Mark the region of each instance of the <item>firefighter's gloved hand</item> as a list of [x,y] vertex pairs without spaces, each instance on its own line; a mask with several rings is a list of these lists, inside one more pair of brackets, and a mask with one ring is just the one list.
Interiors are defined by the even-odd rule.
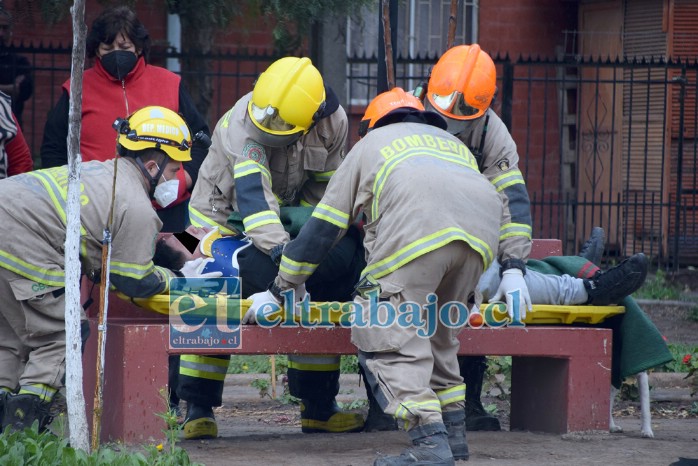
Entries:
[[490,301],[506,301],[509,317],[514,320],[515,307],[518,305],[519,321],[523,321],[526,316],[526,312],[532,310],[532,305],[530,295],[522,271],[516,268],[504,270],[498,290]]
[[187,285],[191,286],[193,290],[210,293],[217,293],[221,288],[221,281],[216,279],[222,276],[222,272],[220,271],[204,272],[207,265],[215,260],[212,258],[205,258],[201,257],[184,263],[180,271],[183,277],[190,278],[204,279],[205,280],[187,281]]
[[243,317],[241,323],[244,324],[256,324],[259,317],[264,316],[265,318],[277,311],[281,305],[281,300],[275,297],[269,289],[252,295],[247,299],[252,301],[252,303]]
[[222,271],[217,271],[203,273],[203,271],[208,263],[213,262],[214,258],[208,258],[201,257],[185,262],[180,271],[184,277],[193,278],[218,278],[222,276]]

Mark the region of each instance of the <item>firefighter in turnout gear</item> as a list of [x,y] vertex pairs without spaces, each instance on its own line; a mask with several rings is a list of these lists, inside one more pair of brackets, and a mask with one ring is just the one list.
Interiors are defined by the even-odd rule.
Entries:
[[[520,313],[522,317],[532,304],[524,278],[525,264],[531,249],[531,222],[530,203],[524,179],[518,167],[519,158],[516,145],[505,125],[491,107],[496,91],[496,68],[491,58],[477,44],[456,46],[446,51],[434,66],[425,91],[425,108],[438,112],[446,119],[449,131],[469,147],[477,161],[479,169],[493,184],[503,201],[504,211],[500,261],[502,277],[500,287],[491,299],[506,301],[509,312],[513,312],[509,291],[521,289]],[[499,420],[485,411],[480,400],[483,379],[486,368],[486,357],[459,357],[461,372],[467,386],[466,409],[468,430],[500,430]]]
[[[0,181],[0,292],[0,341],[0,419],[3,427],[22,429],[37,421],[41,430],[50,422],[49,410],[54,396],[64,382],[65,368],[65,252],[68,167],[64,166],[17,175]],[[114,124],[119,133],[116,160],[83,162],[81,170],[81,235],[80,258],[84,274],[98,279],[102,263],[102,241],[113,201],[113,219],[110,226],[112,250],[109,278],[114,288],[131,297],[146,297],[167,291],[168,281],[177,273],[154,265],[152,261],[156,237],[162,225],[152,205],[152,199],[164,207],[176,196],[176,174],[182,163],[191,159],[192,136],[185,122],[179,115],[163,107],[145,107],[125,120],[120,119]],[[115,181],[115,195],[112,200],[112,188]]]
[[[248,236],[254,246],[240,251],[238,259],[245,274],[241,283],[243,297],[266,289],[277,273],[282,248],[292,239],[280,220],[281,210],[315,206],[323,195],[329,180],[346,156],[348,123],[346,114],[333,91],[325,85],[320,74],[308,58],[285,57],[274,62],[260,75],[252,92],[244,96],[217,122],[208,156],[202,165],[190,204],[190,215],[193,225],[199,227],[217,227],[223,234]],[[348,432],[362,430],[364,421],[362,415],[340,411],[334,401],[339,389],[339,356],[303,356],[289,355],[288,379],[291,395],[301,399],[302,432]],[[218,433],[212,407],[221,405],[223,384],[229,357],[182,355],[176,393],[187,402],[188,410],[184,426],[184,436],[189,439],[213,437]],[[333,248],[323,266],[322,277],[308,288],[328,300],[350,300],[353,287],[363,266],[363,257],[358,231],[354,231]],[[249,316],[242,323],[254,323],[254,316]],[[229,223],[231,216],[237,219],[237,223]]]
[[[378,458],[374,465],[453,464],[454,460],[469,458],[465,429],[465,386],[459,373],[457,354],[459,344],[456,336],[466,322],[459,322],[457,308],[471,302],[481,274],[497,256],[501,233],[502,202],[493,185],[478,172],[476,160],[464,144],[446,131],[446,123],[437,113],[425,111],[420,101],[397,87],[376,97],[368,107],[361,126],[369,132],[353,148],[330,182],[325,195],[296,239],[285,245],[279,274],[269,290],[252,296],[253,308],[259,310],[281,302],[281,294],[290,289],[299,290],[332,245],[340,239],[358,216],[366,215],[364,246],[368,263],[357,286],[351,340],[359,349],[359,360],[377,402],[385,412],[397,418],[400,426],[408,432],[414,446],[398,456]],[[436,310],[445,303],[462,303],[444,309],[450,323],[427,310],[430,305]],[[406,308],[411,318],[389,320],[389,315],[401,314]],[[434,212],[427,221],[408,212]],[[425,335],[425,328],[435,329]]]

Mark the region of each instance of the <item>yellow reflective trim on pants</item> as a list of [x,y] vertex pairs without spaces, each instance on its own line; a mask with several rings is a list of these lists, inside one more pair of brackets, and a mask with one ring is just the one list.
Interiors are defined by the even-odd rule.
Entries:
[[340,369],[340,364],[315,364],[301,363],[289,361],[288,364],[288,368],[297,370],[306,371],[326,372],[337,371]]
[[316,371],[320,372],[337,371],[340,369],[340,356],[312,355],[288,355],[288,367],[292,369],[308,371]]
[[411,401],[401,402],[396,411],[395,416],[400,419],[407,420],[409,419],[409,415],[416,416],[415,411],[428,411],[441,412],[441,403],[437,400],[428,400],[419,402]]
[[44,401],[51,401],[57,391],[57,389],[45,384],[31,384],[21,386],[18,394],[22,395],[25,394],[29,394],[37,396]]
[[191,377],[219,381],[224,381],[226,375],[225,373],[211,372],[191,369],[180,367],[179,374]]
[[180,368],[179,373],[182,375],[198,378],[220,381],[224,381],[229,363],[228,359],[215,358],[206,356],[190,355],[182,355],[180,358]]
[[461,384],[450,388],[435,392],[437,396],[442,407],[453,403],[461,401],[465,401],[466,386],[465,384]]

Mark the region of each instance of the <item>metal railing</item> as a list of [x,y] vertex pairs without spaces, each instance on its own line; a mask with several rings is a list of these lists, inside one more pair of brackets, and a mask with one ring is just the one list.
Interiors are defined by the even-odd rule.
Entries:
[[[534,237],[562,238],[566,254],[574,254],[593,226],[600,225],[607,229],[608,245],[606,260],[615,261],[639,251],[647,252],[660,267],[668,268],[698,264],[698,108],[696,104],[698,64],[668,60],[651,60],[515,59],[494,56],[498,71],[498,95],[494,108],[509,128],[518,148],[521,169],[526,179],[531,200]],[[27,57],[32,62],[35,85],[34,96],[25,104],[23,129],[37,160],[46,116],[58,99],[61,84],[69,77],[71,47],[48,45],[23,45],[10,49]],[[234,102],[251,88],[253,79],[275,59],[272,55],[246,53],[243,49],[208,54],[210,68],[187,71],[201,79],[210,79],[212,89],[208,117],[211,127]],[[357,122],[365,106],[376,93],[377,57],[347,57],[347,95],[339,97],[350,111],[350,136],[356,141]],[[396,83],[411,90],[427,78],[436,55],[412,58],[398,57],[396,64]],[[152,53],[151,62],[162,65],[167,58],[179,58],[184,65],[189,57],[166,50]]]

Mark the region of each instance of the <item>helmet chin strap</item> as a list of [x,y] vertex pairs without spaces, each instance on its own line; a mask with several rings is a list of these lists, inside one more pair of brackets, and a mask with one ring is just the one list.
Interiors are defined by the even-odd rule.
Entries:
[[163,160],[158,165],[157,161],[156,164],[159,168],[157,175],[154,177],[152,177],[146,168],[140,156],[135,158],[136,162],[140,169],[143,174],[149,182],[150,187],[149,190],[149,195],[150,199],[154,199],[154,194],[158,181],[163,174],[166,166],[166,156],[163,156]]

